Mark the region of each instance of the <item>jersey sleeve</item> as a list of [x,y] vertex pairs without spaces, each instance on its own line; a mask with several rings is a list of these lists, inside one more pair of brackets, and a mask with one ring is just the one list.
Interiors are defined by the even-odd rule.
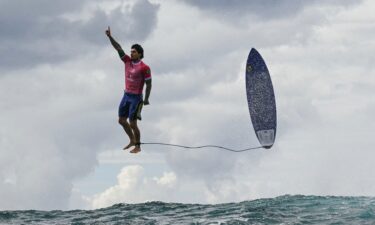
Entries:
[[125,53],[122,49],[119,49],[118,52],[119,56],[124,63],[128,62],[129,60],[130,62],[130,57],[127,55]]
[[144,68],[144,76],[145,80],[151,80],[151,72],[150,67],[146,65]]

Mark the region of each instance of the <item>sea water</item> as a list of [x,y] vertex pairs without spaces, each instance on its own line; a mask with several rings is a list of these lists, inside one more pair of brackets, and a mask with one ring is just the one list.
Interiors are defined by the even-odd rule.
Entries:
[[193,204],[150,202],[139,204],[117,204],[110,207],[94,210],[52,211],[39,211],[35,210],[19,211],[0,211],[0,224],[103,224],[129,224],[133,225],[138,224],[196,224],[266,224],[330,224],[334,225],[345,224],[375,224],[375,198],[371,197],[356,197],[308,196],[296,195],[294,196],[286,195],[281,197],[253,200],[234,203],[216,204],[212,205],[204,204]]

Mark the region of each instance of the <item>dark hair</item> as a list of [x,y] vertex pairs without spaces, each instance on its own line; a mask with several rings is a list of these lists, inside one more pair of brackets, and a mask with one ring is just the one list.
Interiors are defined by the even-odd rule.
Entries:
[[133,44],[131,47],[131,48],[136,50],[139,54],[141,54],[140,58],[142,59],[144,56],[144,51],[141,45],[137,44]]

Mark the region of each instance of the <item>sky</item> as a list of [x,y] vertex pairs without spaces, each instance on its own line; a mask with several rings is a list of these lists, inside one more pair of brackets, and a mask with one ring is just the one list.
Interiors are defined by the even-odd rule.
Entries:
[[[97,209],[120,203],[140,203],[150,201],[215,204],[274,197],[287,194],[351,196],[375,196],[374,152],[375,77],[374,55],[375,49],[375,3],[370,0],[274,0],[270,1],[180,0],[89,0],[32,0],[0,0],[0,210],[38,209],[43,210]],[[139,43],[146,49],[143,61],[151,67],[153,85],[149,105],[144,107],[140,126],[143,142],[162,142],[187,145],[215,144],[235,148],[259,146],[252,127],[247,106],[245,88],[245,62],[251,48],[256,48],[267,62],[275,91],[278,121],[276,142],[270,150],[259,149],[242,153],[235,153],[212,149],[189,150],[158,146],[142,146],[142,152],[135,155],[121,149],[129,142],[118,122],[117,111],[124,89],[124,66],[104,33],[109,25],[113,36],[128,53],[132,44]]]

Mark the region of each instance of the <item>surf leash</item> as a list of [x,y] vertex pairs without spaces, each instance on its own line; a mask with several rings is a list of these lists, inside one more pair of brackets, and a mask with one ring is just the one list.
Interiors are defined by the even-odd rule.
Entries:
[[234,149],[216,145],[211,145],[193,146],[189,146],[173,144],[168,143],[154,142],[142,142],[139,144],[144,145],[159,145],[166,146],[183,148],[188,149],[192,149],[211,148],[215,148],[228,151],[235,152],[243,152],[257,149],[264,148],[261,146],[248,148],[242,149]]

